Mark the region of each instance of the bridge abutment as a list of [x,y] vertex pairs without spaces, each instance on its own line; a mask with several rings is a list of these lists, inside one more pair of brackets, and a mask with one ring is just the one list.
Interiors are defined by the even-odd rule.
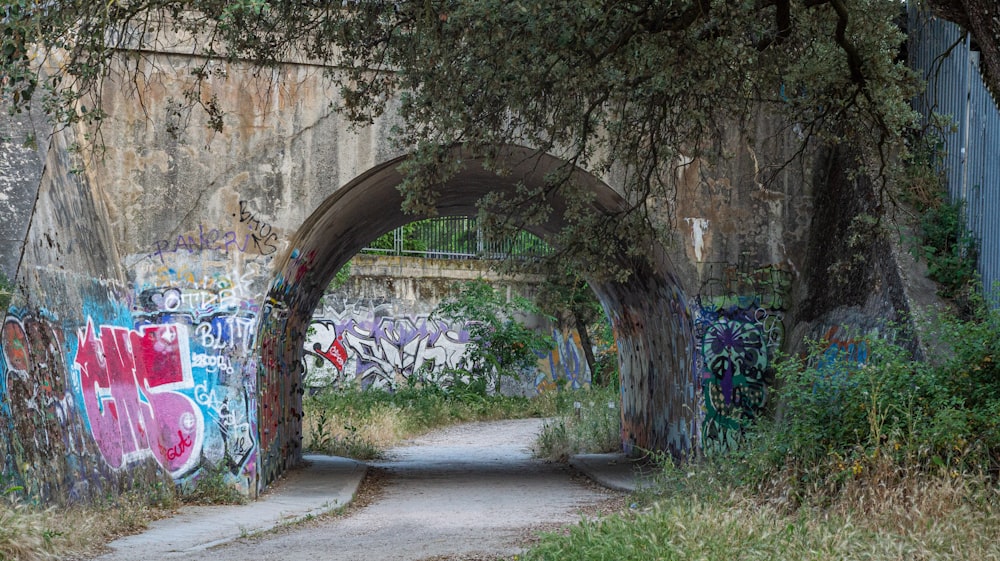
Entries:
[[[109,84],[103,100],[111,117],[101,125],[105,154],[93,159],[69,150],[73,131],[58,132],[37,156],[46,162],[18,276],[18,293],[4,323],[0,373],[0,448],[4,481],[18,482],[44,501],[87,500],[128,480],[151,481],[163,476],[185,486],[217,472],[252,496],[300,459],[303,345],[315,307],[339,268],[367,243],[391,229],[423,217],[403,214],[398,167],[404,151],[388,142],[392,114],[364,129],[350,129],[328,106],[338,93],[316,68],[289,64],[261,74],[231,64],[202,85],[229,110],[221,133],[210,130],[203,115],[180,113],[176,103],[190,84],[185,57],[171,54],[132,77],[146,85]],[[625,239],[611,264],[634,271],[626,280],[596,280],[592,285],[613,323],[622,374],[623,444],[632,451],[664,450],[680,459],[729,440],[766,405],[769,362],[779,348],[790,348],[804,301],[824,297],[811,289],[827,271],[809,261],[809,236],[844,236],[844,232],[814,232],[813,193],[834,168],[813,167],[811,154],[765,183],[761,170],[774,169],[798,148],[796,137],[762,117],[754,140],[742,132],[728,132],[713,157],[692,158],[676,167],[676,201],[660,201],[666,234],[661,242],[644,241],[646,260],[637,259]],[[483,195],[543,185],[545,174],[565,162],[523,147],[507,147],[511,170],[501,178],[459,151],[465,168],[441,187],[435,210],[442,216],[474,215]],[[598,208],[614,212],[622,203],[613,179],[576,171]],[[553,200],[554,215],[531,231],[547,239],[565,225],[565,201]],[[808,321],[818,324],[842,316],[817,314]]]

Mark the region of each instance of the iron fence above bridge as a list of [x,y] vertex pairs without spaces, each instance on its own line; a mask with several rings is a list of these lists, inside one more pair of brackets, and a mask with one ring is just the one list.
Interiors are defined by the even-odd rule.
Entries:
[[519,231],[513,236],[501,239],[494,239],[488,236],[477,219],[473,217],[441,217],[414,222],[391,231],[378,238],[362,249],[362,253],[390,255],[403,255],[430,258],[457,259],[501,259],[510,258],[529,259],[541,257],[551,252],[551,247],[538,237],[525,231]]

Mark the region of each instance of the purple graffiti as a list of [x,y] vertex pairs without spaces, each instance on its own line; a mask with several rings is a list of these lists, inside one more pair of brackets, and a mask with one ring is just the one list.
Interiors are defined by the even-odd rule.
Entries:
[[367,321],[348,318],[341,320],[317,320],[312,323],[312,332],[306,344],[306,352],[336,366],[338,361],[342,361],[334,380],[312,380],[312,384],[340,383],[355,379],[364,387],[394,388],[401,382],[416,375],[432,378],[444,370],[461,368],[464,364],[468,332],[453,329],[446,323],[423,316],[412,319],[383,317]]
[[157,240],[154,244],[154,249],[150,255],[151,258],[158,259],[161,263],[165,263],[164,254],[174,254],[184,251],[190,254],[208,251],[218,251],[228,254],[237,252],[244,253],[252,247],[256,247],[261,254],[265,254],[276,252],[276,247],[265,253],[256,242],[253,234],[247,233],[241,236],[232,230],[226,231],[214,228],[207,228],[203,225],[199,225],[197,236],[181,234],[172,239]]

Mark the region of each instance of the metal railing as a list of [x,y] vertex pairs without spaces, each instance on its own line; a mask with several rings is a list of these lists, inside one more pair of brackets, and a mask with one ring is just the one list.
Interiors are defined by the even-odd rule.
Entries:
[[552,250],[543,240],[525,231],[520,231],[509,239],[494,240],[486,236],[477,219],[473,217],[441,217],[414,222],[386,233],[362,249],[362,253],[449,259],[472,259],[537,258],[547,254]]

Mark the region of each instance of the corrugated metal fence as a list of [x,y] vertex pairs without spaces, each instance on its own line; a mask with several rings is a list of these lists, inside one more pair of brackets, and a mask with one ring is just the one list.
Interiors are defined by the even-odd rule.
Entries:
[[945,132],[944,172],[947,178],[949,192],[953,201],[964,200],[967,225],[979,244],[979,269],[984,285],[994,296],[999,295],[994,283],[1000,283],[1000,110],[983,81],[979,66],[979,55],[969,37],[963,37],[961,28],[911,7],[909,22],[909,54],[911,66],[919,71],[927,82],[927,90],[914,103],[927,119],[933,113],[951,116],[954,128]]

